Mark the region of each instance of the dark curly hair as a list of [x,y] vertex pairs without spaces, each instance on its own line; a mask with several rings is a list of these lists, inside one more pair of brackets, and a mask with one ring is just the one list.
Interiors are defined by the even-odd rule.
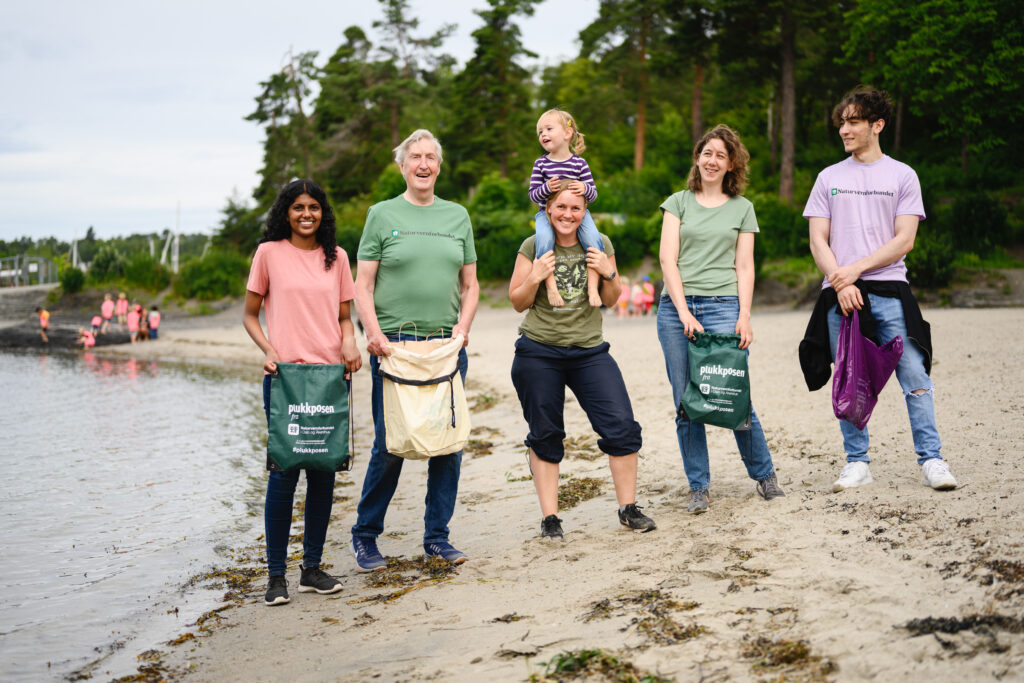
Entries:
[[711,130],[705,133],[695,145],[692,154],[693,164],[688,175],[687,184],[688,189],[694,193],[702,191],[702,181],[699,169],[699,160],[704,147],[713,139],[719,139],[725,146],[729,156],[729,161],[733,166],[732,170],[726,173],[723,179],[722,188],[723,192],[730,197],[742,195],[748,180],[748,168],[750,157],[748,150],[741,141],[738,134],[728,126],[724,124],[718,124]]
[[282,188],[267,215],[265,228],[260,243],[288,239],[291,235],[291,226],[288,219],[289,208],[300,195],[308,194],[320,204],[322,211],[320,224],[314,236],[316,242],[323,249],[325,270],[330,270],[337,257],[336,222],[334,214],[326,194],[320,186],[308,179],[296,179]]
[[852,106],[855,114],[860,118],[866,119],[870,125],[881,119],[887,124],[892,120],[893,105],[887,92],[861,85],[845,94],[833,110],[832,115],[832,121],[836,127],[840,127],[842,123],[842,117],[847,108]]

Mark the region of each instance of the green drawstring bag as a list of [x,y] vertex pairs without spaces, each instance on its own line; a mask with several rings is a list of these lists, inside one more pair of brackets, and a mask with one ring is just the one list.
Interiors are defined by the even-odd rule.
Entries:
[[285,471],[299,468],[332,471],[346,469],[349,453],[349,381],[345,379],[346,367],[342,364],[318,364],[278,363],[278,373],[271,378],[268,456]]
[[733,430],[750,430],[751,403],[749,375],[746,351],[739,348],[740,334],[697,333],[689,343],[688,352],[689,379],[678,412],[688,420],[722,427]]

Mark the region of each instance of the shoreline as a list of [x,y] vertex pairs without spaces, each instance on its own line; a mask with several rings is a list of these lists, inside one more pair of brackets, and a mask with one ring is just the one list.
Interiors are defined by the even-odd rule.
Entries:
[[[451,680],[524,679],[561,652],[597,648],[650,673],[679,680],[776,677],[847,680],[873,677],[966,678],[1024,675],[1024,635],[998,619],[1024,613],[1024,471],[1015,454],[1024,441],[1021,362],[1003,359],[1024,325],[1023,309],[926,309],[935,344],[936,411],[945,454],[962,486],[951,492],[935,492],[921,484],[900,389],[891,379],[871,420],[873,485],[832,495],[829,487],[843,465],[842,446],[826,389],[807,393],[795,353],[808,313],[754,311],[751,359],[752,391],[786,497],[767,504],[756,496],[726,431],[711,429],[712,509],[701,517],[686,514],[687,487],[675,438],[670,394],[652,318],[620,320],[605,314],[605,330],[644,432],[637,501],[659,524],[651,534],[632,534],[618,526],[606,459],[596,453],[592,428],[568,393],[565,431],[577,446],[561,467],[572,479],[597,479],[601,495],[562,512],[565,544],[539,542],[539,511],[521,445],[526,429],[508,374],[519,315],[508,309],[481,308],[470,334],[468,388],[475,440],[465,454],[451,540],[472,558],[435,582],[408,561],[393,574],[398,588],[373,584],[376,575],[358,575],[347,546],[371,438],[368,372],[355,373],[356,467],[339,489],[323,559],[345,588],[332,597],[298,593],[295,562],[288,567],[292,604],[268,609],[261,601],[266,579],[260,572],[243,592],[240,605],[208,616],[183,647],[172,647],[158,660],[166,673],[196,680],[340,680],[445,678]],[[193,359],[258,368],[263,357],[236,320],[231,325],[168,331],[157,341],[102,351],[164,359]],[[421,554],[423,464],[411,460],[393,501],[380,547],[384,555],[410,560]],[[920,638],[904,626],[929,617],[953,620],[950,633],[928,632]],[[772,655],[771,645],[804,653],[787,663]]]

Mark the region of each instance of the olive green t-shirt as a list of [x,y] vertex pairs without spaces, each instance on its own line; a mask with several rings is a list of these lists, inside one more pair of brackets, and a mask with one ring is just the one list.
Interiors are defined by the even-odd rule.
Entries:
[[[555,244],[555,278],[558,290],[565,303],[563,307],[553,308],[548,301],[547,290],[543,285],[539,286],[534,302],[528,311],[518,331],[534,341],[558,347],[576,346],[584,348],[594,348],[603,342],[601,308],[590,306],[587,290],[587,271],[584,248],[580,243],[567,248]],[[532,262],[536,256],[535,236],[529,236],[518,251]],[[614,253],[610,239],[601,233],[605,253],[611,257]]]
[[[443,327],[447,332],[457,323],[460,310],[460,291],[459,272],[463,265],[477,262],[472,229],[468,213],[461,205],[438,198],[429,206],[412,205],[402,195],[370,206],[357,253],[358,260],[379,262],[374,289],[374,304],[379,325],[385,334],[396,334],[403,323],[414,322],[419,333],[425,336]],[[412,325],[404,325],[403,332],[413,332]]]
[[680,218],[679,252],[677,263],[685,295],[716,296],[736,296],[738,292],[735,262],[736,249],[739,233],[759,231],[754,209],[750,201],[741,196],[730,197],[723,205],[709,209],[700,205],[691,191],[685,190],[671,195],[659,208]]

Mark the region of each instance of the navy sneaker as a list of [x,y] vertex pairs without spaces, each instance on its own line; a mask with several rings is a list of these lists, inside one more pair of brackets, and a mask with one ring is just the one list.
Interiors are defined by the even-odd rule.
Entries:
[[284,576],[270,576],[265,597],[265,604],[270,606],[286,604],[290,602],[287,587],[287,581]]
[[371,572],[386,567],[386,561],[379,551],[377,547],[375,539],[371,538],[357,537],[353,536],[350,548],[354,555],[357,563],[357,571],[361,573]]
[[446,542],[436,542],[423,545],[426,556],[438,556],[457,565],[465,562],[469,559],[465,554]]
[[304,568],[301,569],[301,575],[299,585],[299,592],[315,592],[322,595],[335,593],[342,590],[342,584],[338,579],[326,573],[318,567]]

